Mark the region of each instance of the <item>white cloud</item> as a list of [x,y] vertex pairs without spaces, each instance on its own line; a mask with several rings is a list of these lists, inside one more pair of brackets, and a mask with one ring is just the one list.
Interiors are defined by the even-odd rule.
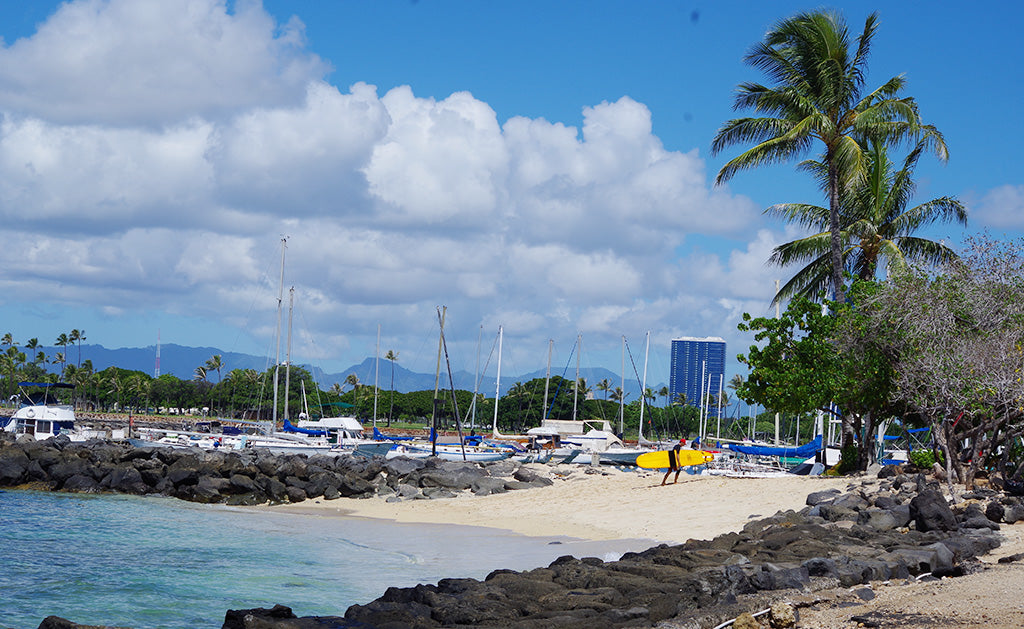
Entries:
[[0,50],[0,107],[61,123],[139,124],[156,125],[175,123],[196,115],[215,118],[255,105],[284,105],[301,102],[308,81],[322,77],[329,68],[316,56],[305,50],[303,24],[296,18],[278,27],[258,2],[238,1],[232,14],[223,0],[82,0],[62,4],[31,38],[21,39]]
[[[620,334],[639,339],[647,329],[664,342],[675,334],[728,334],[741,307],[770,299],[771,273],[763,263],[782,236],[763,230],[748,238],[761,216],[750,200],[711,186],[699,152],[668,151],[652,132],[651,111],[629,97],[582,108],[582,126],[514,116],[501,125],[492,106],[463,91],[439,100],[417,97],[410,87],[397,87],[380,96],[370,84],[357,83],[345,92],[321,80],[322,63],[304,48],[297,22],[278,28],[259,6],[243,3],[230,15],[222,2],[160,3],[111,0],[67,3],[33,36],[0,50],[0,85],[11,83],[14,64],[33,71],[22,90],[0,92],[0,213],[12,244],[0,250],[0,305],[17,300],[55,300],[70,306],[117,305],[128,318],[139,308],[210,317],[263,336],[270,332],[276,302],[280,236],[289,236],[285,282],[297,288],[299,307],[328,355],[349,352],[361,359],[379,322],[389,334],[410,334],[436,326],[434,307],[445,303],[452,313],[451,344],[475,344],[477,326],[501,323],[525,357],[531,340],[590,334],[617,348]],[[678,252],[706,237],[718,244],[680,258]]]
[[982,227],[1019,229],[1024,228],[1024,185],[1005,184],[989,191],[974,205],[970,220],[973,225]]

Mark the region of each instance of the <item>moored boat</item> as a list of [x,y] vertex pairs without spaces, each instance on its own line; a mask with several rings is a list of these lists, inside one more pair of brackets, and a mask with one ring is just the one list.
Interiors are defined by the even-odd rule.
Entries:
[[[0,422],[7,420],[2,426],[3,430],[18,435],[29,435],[38,441],[59,435],[66,435],[73,441],[83,441],[87,438],[75,425],[76,418],[72,404],[59,404],[53,394],[54,389],[73,389],[74,385],[62,383],[19,382],[18,386],[22,389],[21,397],[24,401],[10,418],[0,418]],[[42,392],[27,394],[24,389],[28,387],[42,387]]]

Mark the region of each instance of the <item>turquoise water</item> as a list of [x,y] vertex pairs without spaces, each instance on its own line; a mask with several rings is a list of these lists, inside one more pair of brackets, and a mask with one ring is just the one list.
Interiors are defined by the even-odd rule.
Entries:
[[226,610],[287,604],[298,616],[342,615],[350,604],[370,602],[388,587],[432,583],[446,577],[483,577],[496,568],[526,569],[544,565],[561,555],[596,556],[613,560],[626,550],[639,550],[650,544],[641,541],[585,542],[563,538],[529,538],[484,528],[404,524],[355,518],[312,516],[194,504],[167,498],[0,491],[0,628],[33,629],[48,615],[57,615],[81,624],[103,624],[137,628],[221,627]]

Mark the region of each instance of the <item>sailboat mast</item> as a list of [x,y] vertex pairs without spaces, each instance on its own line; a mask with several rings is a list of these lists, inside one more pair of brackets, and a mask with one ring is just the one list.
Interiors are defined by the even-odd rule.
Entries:
[[698,434],[701,444],[703,444],[705,435],[705,423],[704,414],[705,402],[704,398],[705,380],[706,361],[702,361],[702,374],[701,378],[700,389],[698,393],[699,397],[698,401],[700,406],[698,430]]
[[378,398],[379,363],[381,324],[378,323],[376,347],[374,390],[373,424],[375,429],[377,425]]
[[433,430],[431,435],[432,449],[432,455],[436,457],[436,442],[438,434],[438,418],[437,413],[440,371],[444,339],[444,324],[446,313],[446,306],[438,307],[438,316],[440,324],[440,329],[436,372],[431,425]]
[[497,426],[498,414],[498,403],[500,396],[500,381],[502,349],[503,334],[503,330],[502,326],[499,326],[498,339],[498,357],[497,364],[496,387],[496,391],[494,409],[494,414],[492,430],[492,435],[494,438],[498,438],[499,434]]
[[625,387],[625,346],[626,338],[623,334],[622,339],[621,385],[620,390],[620,417],[619,434],[624,435],[624,409]]
[[291,362],[290,358],[292,339],[293,307],[294,305],[294,287],[290,287],[289,292],[290,298],[289,303],[288,326],[286,355],[285,366],[284,408],[284,419],[288,421],[289,417],[290,366]]
[[644,415],[646,403],[646,383],[649,349],[650,332],[648,331],[646,334],[645,353],[643,375],[641,387],[640,421],[638,431],[638,444],[642,444],[643,439],[642,428],[643,430]]
[[582,334],[578,334],[577,341],[577,347],[576,349],[577,353],[576,370],[574,386],[573,413],[572,418],[574,422],[577,418],[577,413],[578,393],[580,381],[579,370],[580,370],[581,338]]
[[716,437],[721,440],[721,426],[722,412],[723,410],[722,405],[723,383],[724,378],[720,378],[719,387],[718,399],[717,412],[717,420]]
[[551,361],[553,346],[553,339],[549,339],[549,351],[548,356],[545,389],[542,414],[542,423],[547,420],[548,404],[548,399],[550,380]]
[[276,429],[278,402],[278,389],[280,360],[281,320],[283,301],[284,269],[285,261],[285,255],[287,244],[287,238],[281,238],[281,257],[279,291],[276,324],[275,346],[276,344],[275,358],[272,416],[272,423],[271,432]]
[[479,372],[480,370],[480,355],[482,335],[483,326],[481,325],[478,331],[478,338],[476,358],[476,364],[474,382],[474,394],[471,403],[471,422],[470,426],[471,430],[475,430],[475,420],[477,404],[477,396],[479,388],[480,378]]

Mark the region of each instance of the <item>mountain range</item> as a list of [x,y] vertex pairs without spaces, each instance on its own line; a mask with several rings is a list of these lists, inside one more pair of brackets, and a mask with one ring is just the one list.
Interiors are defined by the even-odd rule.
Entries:
[[[254,369],[262,372],[273,366],[270,358],[234,352],[228,352],[212,347],[192,347],[173,344],[160,344],[160,373],[173,375],[186,381],[193,378],[197,367],[202,366],[214,355],[221,355],[225,369],[222,375],[233,369]],[[94,371],[101,371],[111,366],[155,375],[156,359],[156,346],[110,349],[94,344],[82,344],[81,357],[92,361]],[[327,389],[334,383],[344,384],[348,374],[355,374],[363,384],[372,384],[375,358],[370,357],[338,373],[326,373],[322,369],[308,365],[299,365],[310,371],[322,388]],[[394,369],[395,390],[401,392],[432,390],[435,385],[435,374],[416,373],[396,363]],[[593,388],[596,383],[606,378],[615,386],[621,386],[621,376],[605,368],[580,368],[580,377],[585,378],[595,397],[604,395]],[[514,383],[545,377],[544,369],[516,375],[502,376],[500,390],[503,396]],[[475,374],[462,370],[451,373],[455,388],[473,391]],[[51,356],[62,351],[67,357],[68,364],[76,364],[78,360],[78,346],[65,348],[43,347],[38,348]],[[627,403],[638,398],[640,387],[640,381],[627,379],[625,385]],[[380,387],[390,389],[391,367],[382,357]],[[480,392],[489,397],[494,394],[494,378],[484,378],[480,385]],[[648,386],[656,392],[664,383]],[[448,386],[447,378],[442,378],[442,386]],[[217,377],[211,374],[211,381]]]

